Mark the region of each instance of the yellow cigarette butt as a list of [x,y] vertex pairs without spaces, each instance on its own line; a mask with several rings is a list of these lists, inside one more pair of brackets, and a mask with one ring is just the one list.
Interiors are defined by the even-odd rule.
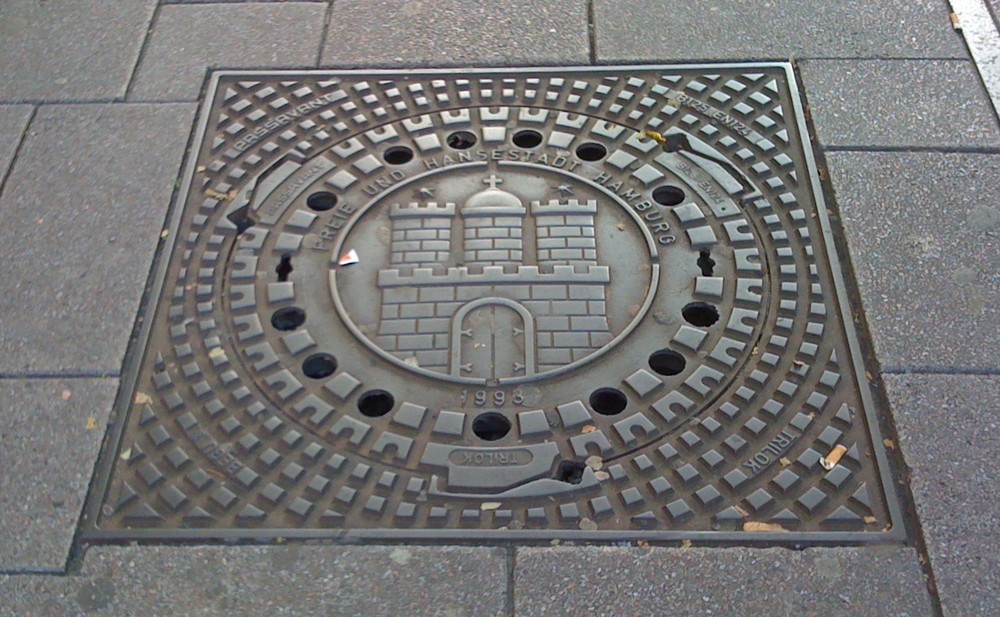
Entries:
[[838,444],[825,458],[820,461],[823,468],[827,470],[832,470],[838,463],[847,451],[847,449],[844,445]]

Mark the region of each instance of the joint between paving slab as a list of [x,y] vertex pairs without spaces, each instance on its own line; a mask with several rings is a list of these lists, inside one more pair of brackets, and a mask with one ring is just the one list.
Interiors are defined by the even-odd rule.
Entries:
[[44,569],[18,568],[0,569],[0,576],[11,576],[52,577],[65,577],[76,573],[66,569],[60,570]]
[[506,578],[507,582],[506,597],[506,609],[505,613],[506,617],[515,617],[516,611],[516,600],[515,596],[516,588],[516,580],[515,576],[516,566],[516,558],[517,546],[509,546],[506,550]]
[[[848,56],[836,57],[814,56],[744,56],[740,57],[689,57],[676,62],[680,64],[715,64],[738,63],[765,63],[786,62],[795,65],[802,62],[815,61],[876,62],[890,62],[905,61],[924,62],[933,61],[938,62],[943,61],[959,63],[972,63],[971,58],[938,57],[934,56],[918,57],[908,57]],[[655,56],[619,59],[592,58],[592,64],[603,66],[630,65],[663,62],[662,58]]]
[[917,366],[890,366],[883,367],[881,372],[885,375],[942,375],[965,376],[996,376],[1000,375],[1000,368],[973,368],[951,367]]
[[[917,553],[919,565],[922,571],[933,617],[945,617],[937,589],[936,581],[921,522],[916,507],[916,501],[910,486],[911,471],[899,447],[900,440],[884,380],[885,371],[880,371],[870,384],[876,405],[884,409],[879,422],[881,434],[887,444],[896,444],[886,452],[889,463],[889,473],[892,486],[884,489],[894,491],[899,499],[902,520],[900,522],[906,533],[906,544],[913,547]],[[866,314],[862,312],[861,321],[864,328],[868,329]],[[874,358],[873,351],[870,347],[862,352]]]
[[26,371],[24,372],[6,372],[0,373],[0,380],[31,379],[114,379],[120,378],[120,373],[111,371],[90,371],[42,372]]
[[[933,617],[944,617],[943,608],[938,594],[936,581],[921,521],[916,508],[916,500],[910,485],[911,471],[899,446],[901,441],[892,412],[892,407],[883,378],[886,374],[883,369],[871,383],[873,396],[878,406],[887,411],[881,416],[880,427],[883,438],[896,445],[886,452],[890,465],[890,477],[893,483],[891,490],[895,491],[899,499],[903,519],[901,523],[907,531],[907,544],[913,546],[918,556],[918,562],[924,577]],[[867,329],[867,316],[863,312],[861,319]],[[867,353],[875,353],[869,349]]]
[[[177,5],[210,4],[220,4],[226,0],[159,0],[159,3],[165,5]],[[279,0],[285,4],[316,4],[322,2],[326,2],[329,0]],[[239,0],[239,4],[262,4],[266,5],[271,4],[274,0]]]
[[14,101],[6,101],[0,102],[0,106],[9,105],[30,105],[38,107],[81,106],[114,105],[134,105],[157,104],[193,104],[198,102],[194,99],[161,99],[139,100],[127,100],[119,98],[113,98],[111,99],[68,99],[62,100],[40,99],[30,99]]
[[[690,65],[699,65],[773,63],[794,63],[795,59],[785,56],[765,56],[752,58],[744,57],[730,57],[721,59],[712,57],[689,57],[682,60],[671,61],[671,64],[679,66]],[[638,66],[651,64],[664,63],[662,57],[650,56],[624,59],[610,59],[598,58],[593,61],[594,66],[614,67],[619,66]]]
[[123,100],[127,101],[131,96],[141,63],[144,59],[155,25],[159,17],[159,13],[162,5],[158,1],[154,8],[139,51],[128,80]]
[[590,64],[597,64],[596,22],[595,13],[594,0],[588,0],[587,5],[587,20],[589,55],[589,60]]
[[28,135],[30,129],[38,110],[38,106],[34,106],[31,111],[16,145],[5,173],[0,179],[0,196],[2,196],[8,180],[12,174],[19,155]]
[[928,146],[895,146],[881,145],[877,146],[857,145],[820,145],[823,152],[849,152],[922,153],[955,154],[1000,154],[1000,148],[984,146],[980,147],[974,146],[950,146],[946,147]]
[[317,67],[321,66],[323,51],[325,47],[332,19],[333,7],[333,0],[328,0],[324,16],[323,25],[320,35],[320,39],[315,62]]

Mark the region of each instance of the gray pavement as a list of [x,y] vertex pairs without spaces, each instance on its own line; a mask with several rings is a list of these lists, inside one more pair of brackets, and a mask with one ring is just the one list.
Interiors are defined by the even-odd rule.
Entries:
[[32,107],[27,105],[0,105],[0,183],[5,179],[15,152],[21,141],[25,129],[33,111]]
[[[701,2],[673,0],[584,0],[473,2],[467,0],[227,2],[132,0],[18,0],[0,3],[0,254],[5,266],[0,282],[0,615],[342,614],[346,615],[777,614],[800,615],[994,615],[999,613],[994,459],[998,449],[997,258],[999,126],[945,0],[874,2]],[[83,499],[111,409],[121,366],[187,143],[207,68],[534,65],[795,58],[830,178],[862,304],[852,308],[872,328],[875,370],[881,366],[928,556],[910,546],[790,549],[581,548],[335,547],[96,547],[66,570]]]
[[329,29],[323,49],[321,65],[348,68],[371,66],[495,66],[573,64],[588,63],[587,4],[580,0],[548,0],[544,3],[525,0],[499,0],[488,2],[476,0],[421,0],[402,2],[387,0],[337,0],[333,5]]
[[518,551],[515,572],[516,615],[527,617],[543,617],[551,615],[587,615],[593,617],[639,617],[647,615],[742,615],[767,614],[799,617],[854,614],[929,617],[934,613],[915,550],[901,547],[814,549],[810,550],[722,548],[718,549],[604,548],[525,548]]
[[11,276],[4,281],[5,292],[0,302],[0,321],[11,326],[0,339],[0,373],[29,376],[36,373],[91,374],[118,374],[175,183],[195,110],[191,104],[163,105],[102,105],[42,106],[34,118],[0,198],[0,257]]
[[156,0],[123,0],[112,2],[96,0],[62,0],[58,3],[39,0],[20,0],[0,3],[0,56],[6,66],[4,79],[0,80],[0,101],[80,101],[111,100],[123,96],[137,59],[156,5]]
[[929,552],[944,613],[948,615],[996,615],[1000,604],[1000,518],[996,504],[996,493],[1000,475],[995,462],[1000,446],[1000,378],[956,375],[894,375],[885,379],[900,435],[900,447],[910,470],[910,480]]
[[865,311],[881,367],[887,372],[921,372],[991,371],[1000,366],[1000,309],[993,300],[1000,296],[1000,251],[995,250],[1000,221],[1000,154],[861,152],[837,152],[826,155]]
[[805,60],[800,63],[806,93],[814,119],[819,141],[823,146],[851,149],[908,148],[1000,148],[1000,136],[989,100],[977,78],[975,66],[966,60]]
[[506,551],[494,548],[358,547],[274,546],[270,547],[190,548],[151,547],[103,548],[90,550],[81,574],[67,577],[0,576],[0,617],[144,617],[166,615],[205,616],[217,615],[321,617],[343,617],[368,616],[501,617],[507,614]]
[[178,5],[162,7],[147,44],[128,98],[135,101],[158,100],[197,100],[208,68],[310,67],[314,65],[323,29],[326,7],[323,3],[241,4]]
[[0,530],[0,571],[17,572],[63,572],[65,568],[76,524],[79,519],[93,470],[93,462],[98,453],[118,384],[118,379],[81,379],[21,380],[3,380],[0,396],[3,423],[0,431],[0,489],[0,509],[4,514]]
[[967,58],[961,38],[951,27],[944,2],[937,0],[884,0],[877,2],[861,0],[792,0],[713,2],[690,0],[671,2],[652,2],[648,0],[595,0],[595,7],[598,61],[660,61],[664,58],[684,58],[694,60],[780,60],[791,58]]

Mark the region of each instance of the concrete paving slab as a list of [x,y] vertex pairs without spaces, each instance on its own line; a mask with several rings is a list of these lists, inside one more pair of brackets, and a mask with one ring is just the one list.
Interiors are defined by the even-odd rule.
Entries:
[[322,65],[343,68],[370,66],[417,66],[421,65],[474,66],[580,64],[589,61],[587,6],[585,0],[549,0],[545,2],[533,2],[529,0],[500,0],[489,2],[474,0],[412,0],[405,2],[386,0],[339,0],[333,4],[332,17],[322,56]]
[[332,0],[160,0],[162,5],[171,4],[214,4],[227,3],[236,4],[240,3],[245,4],[253,2],[266,3],[289,2],[289,1],[300,2],[327,3]]
[[876,2],[865,0],[774,0],[764,3],[752,0],[729,1],[675,0],[654,3],[647,0],[595,0],[597,55],[599,61],[660,61],[664,59],[763,60],[782,60],[790,58],[967,58],[961,39],[951,25],[946,4],[938,0],[892,0]]
[[844,60],[808,60],[800,63],[805,90],[820,143],[826,147],[922,147],[945,148],[1000,147],[1000,130],[974,65],[967,61],[922,61],[918,60],[866,61]]
[[0,480],[0,572],[63,571],[118,386],[117,379],[29,380],[0,379]]
[[0,1],[0,53],[4,66],[4,77],[0,82],[0,101],[40,100],[53,101],[109,100],[122,97],[139,54],[157,0],[62,0],[55,2],[43,0]]
[[1000,604],[1000,537],[997,533],[996,487],[1000,484],[995,455],[1000,449],[1000,377],[945,375],[887,376],[886,383],[900,437],[901,452],[911,471],[910,480],[944,614],[950,616],[996,615]]
[[0,105],[0,190],[2,190],[2,181],[6,176],[31,114],[32,107],[27,105]]
[[506,614],[506,553],[501,549],[449,547],[318,547],[314,546],[181,548],[148,546],[123,548],[103,547],[89,550],[81,574],[64,577],[0,576],[0,616],[67,616],[180,615],[191,616],[237,614],[244,617],[281,615],[337,617],[423,617],[498,617]]
[[1000,366],[1000,254],[997,248],[1000,229],[1000,155],[966,154],[837,152],[826,155],[865,310],[873,336],[877,358],[886,372],[931,370],[936,371],[997,370]]
[[730,548],[711,549],[625,548],[530,548],[517,550],[515,573],[515,600],[517,617],[579,615],[615,617],[649,615],[752,615],[757,614],[807,616],[851,615],[855,617],[930,617],[933,613],[921,567],[913,548],[881,546],[865,548],[838,548],[805,550]]
[[276,4],[242,4],[174,5],[161,7],[128,100],[149,101],[197,100],[208,68],[301,68],[315,65],[323,29],[326,5],[312,2]]
[[165,105],[98,105],[42,106],[37,113],[0,200],[0,260],[4,265],[0,304],[0,373],[17,374],[72,372],[115,374],[119,371],[183,155],[194,113],[194,104]]

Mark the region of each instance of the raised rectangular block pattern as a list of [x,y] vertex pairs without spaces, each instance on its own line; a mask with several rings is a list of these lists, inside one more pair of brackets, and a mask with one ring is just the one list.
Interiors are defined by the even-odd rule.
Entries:
[[[120,440],[110,447],[83,531],[87,542],[130,538],[273,537],[291,525],[314,537],[417,538],[595,538],[614,530],[652,539],[741,539],[761,524],[779,527],[786,539],[900,540],[904,534],[862,368],[837,282],[824,207],[817,199],[793,67],[785,62],[730,65],[487,70],[223,72],[214,84],[182,183],[183,207],[174,210],[171,259],[159,271],[134,381],[122,399]],[[461,434],[390,420],[411,406],[460,415]],[[591,155],[620,151],[659,171],[647,187],[630,185],[632,171]],[[680,157],[629,129],[644,125],[700,143]],[[708,261],[720,283],[709,305],[696,303],[696,280]],[[420,147],[431,135],[441,143],[470,144],[464,160]],[[838,445],[847,452],[833,483],[819,461]],[[550,431],[527,422],[528,440],[512,417],[538,409]],[[570,126],[583,151],[545,140]],[[689,203],[701,216],[670,217],[668,204]],[[607,459],[607,472],[581,464],[591,455]],[[705,231],[689,241],[688,221]],[[424,486],[413,495],[390,488]]]

